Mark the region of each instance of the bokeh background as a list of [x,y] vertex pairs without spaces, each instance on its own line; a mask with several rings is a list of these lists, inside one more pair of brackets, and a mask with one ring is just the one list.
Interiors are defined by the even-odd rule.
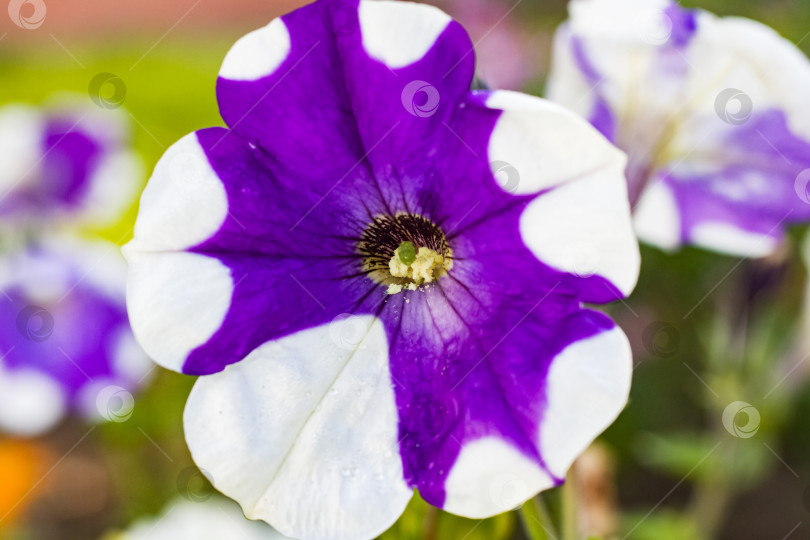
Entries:
[[[688,249],[672,256],[644,247],[641,284],[628,301],[608,308],[633,342],[636,366],[629,407],[578,466],[577,488],[582,514],[594,531],[612,529],[616,538],[678,540],[710,537],[734,539],[810,538],[810,368],[805,305],[807,270],[801,256],[804,230],[795,229],[783,254],[765,261],[741,260]],[[239,37],[304,2],[293,0],[142,0],[135,2],[100,0],[45,1],[48,14],[38,28],[22,29],[0,12],[0,105],[17,102],[40,104],[65,91],[127,112],[136,149],[149,171],[168,146],[188,132],[221,123],[214,92],[217,71],[226,52]],[[127,421],[93,425],[71,417],[41,438],[15,439],[0,434],[0,539],[96,539],[125,528],[135,519],[159,513],[167,502],[179,497],[205,502],[214,493],[190,459],[182,434],[182,410],[194,379],[157,369],[149,386],[135,397],[134,413]],[[542,94],[554,28],[567,16],[565,0],[443,0],[435,2],[465,25],[477,44],[480,77],[491,85]],[[479,523],[434,512],[416,499],[401,520],[384,538],[494,539],[525,538],[517,512]],[[721,14],[746,16],[768,24],[810,54],[810,2],[800,0],[682,2]],[[740,436],[722,424],[722,412],[735,400],[751,404],[759,416],[754,436]],[[121,245],[130,239],[136,211],[135,204],[115,226],[91,233]],[[553,523],[560,509],[562,493],[555,489],[542,497]]]

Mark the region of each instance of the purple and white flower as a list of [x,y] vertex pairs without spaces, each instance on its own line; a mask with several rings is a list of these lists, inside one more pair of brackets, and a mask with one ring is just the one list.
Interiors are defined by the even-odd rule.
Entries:
[[127,144],[127,125],[120,110],[102,110],[90,105],[76,106],[71,99],[64,99],[57,105],[41,108],[18,104],[6,105],[0,109],[0,193],[0,224],[9,222],[16,227],[32,225],[55,224],[74,227],[78,226],[101,227],[113,225],[134,200],[139,190],[143,172],[141,162]]
[[571,0],[569,20],[557,31],[548,97],[589,119],[604,135],[629,154],[627,174],[636,230],[642,240],[669,250],[687,243],[724,253],[755,257],[770,254],[780,245],[786,224],[810,220],[810,199],[806,188],[810,178],[810,115],[806,100],[810,87],[810,64],[795,46],[764,25],[743,18],[720,18],[701,10],[685,9],[670,0]]
[[150,371],[150,362],[136,342],[128,323],[125,302],[126,266],[115,245],[103,243],[90,243],[54,237],[3,256],[0,260],[0,423],[0,431],[21,436],[39,435],[52,427],[68,412],[75,412],[90,420],[125,421],[132,412],[132,393]]
[[511,509],[542,490],[561,483],[572,460],[623,410],[631,382],[631,357],[626,337],[607,316],[582,306],[624,298],[635,286],[640,261],[626,194],[625,157],[583,119],[547,101],[510,92],[470,92],[475,63],[472,43],[461,26],[435,7],[404,2],[320,0],[241,38],[224,59],[217,88],[220,111],[229,128],[209,128],[184,137],[165,153],[143,193],[134,239],[124,250],[129,262],[128,307],[135,334],[149,356],[165,367],[199,377],[185,408],[186,437],[193,457],[218,489],[239,502],[248,517],[263,519],[288,537],[338,540],[376,537],[396,520],[417,488],[426,501],[460,516],[486,517]]

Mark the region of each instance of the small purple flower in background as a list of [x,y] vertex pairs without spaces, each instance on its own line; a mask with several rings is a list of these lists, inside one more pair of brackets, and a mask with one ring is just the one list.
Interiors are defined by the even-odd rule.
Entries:
[[66,226],[105,227],[115,223],[137,195],[143,172],[141,162],[127,146],[127,127],[121,111],[100,110],[91,106],[71,106],[69,99],[63,104],[41,109],[25,105],[6,105],[0,109],[0,181],[0,225],[40,227],[45,224]]
[[136,342],[128,323],[124,298],[126,267],[115,245],[83,242],[52,236],[47,240],[10,253],[6,252],[0,260],[0,380],[0,430],[16,435],[37,435],[51,428],[68,411],[76,412],[91,420],[125,421],[132,412],[132,394],[148,374],[150,362]]
[[515,2],[504,2],[500,0],[438,0],[431,2],[446,11],[466,29],[475,45],[477,61],[477,75],[489,88],[498,89],[520,90],[527,83],[539,75],[540,54],[535,54],[541,47],[526,29],[519,26],[512,8]]
[[475,64],[473,45],[463,28],[435,7],[404,2],[320,0],[241,38],[224,59],[217,88],[220,111],[229,128],[210,128],[186,136],[165,152],[143,194],[134,239],[124,250],[129,261],[128,308],[136,336],[149,355],[166,368],[200,376],[187,403],[184,428],[192,456],[220,491],[239,501],[248,517],[263,519],[284,534],[298,539],[373,539],[398,519],[417,487],[427,501],[457,515],[480,518],[510,510],[542,490],[560,484],[574,458],[615,419],[626,403],[631,377],[631,353],[623,332],[605,315],[582,306],[625,297],[635,286],[640,262],[626,194],[625,157],[584,120],[552,103],[513,92],[470,92]]
[[780,245],[787,224],[810,220],[810,202],[807,191],[810,170],[810,108],[806,107],[810,84],[810,64],[796,47],[760,23],[740,18],[718,18],[707,12],[683,8],[668,0],[574,0],[569,4],[570,18],[557,32],[548,96],[589,119],[604,135],[628,153],[627,177],[637,233],[642,240],[669,250],[686,243],[730,254],[759,257],[770,254]]

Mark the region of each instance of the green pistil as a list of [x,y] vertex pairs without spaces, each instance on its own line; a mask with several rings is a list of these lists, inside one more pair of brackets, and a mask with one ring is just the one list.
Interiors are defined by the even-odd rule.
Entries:
[[416,259],[416,251],[415,247],[413,243],[409,241],[405,241],[400,244],[398,248],[398,252],[400,260],[403,264],[408,265],[412,264]]

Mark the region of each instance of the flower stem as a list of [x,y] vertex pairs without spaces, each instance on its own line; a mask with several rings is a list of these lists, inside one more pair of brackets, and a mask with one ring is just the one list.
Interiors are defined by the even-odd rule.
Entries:
[[562,540],[578,540],[577,494],[576,489],[575,464],[569,471],[563,489],[562,514]]
[[549,535],[546,527],[550,525],[545,508],[534,499],[532,499],[523,504],[519,511],[522,524],[527,535],[530,540],[549,540]]

